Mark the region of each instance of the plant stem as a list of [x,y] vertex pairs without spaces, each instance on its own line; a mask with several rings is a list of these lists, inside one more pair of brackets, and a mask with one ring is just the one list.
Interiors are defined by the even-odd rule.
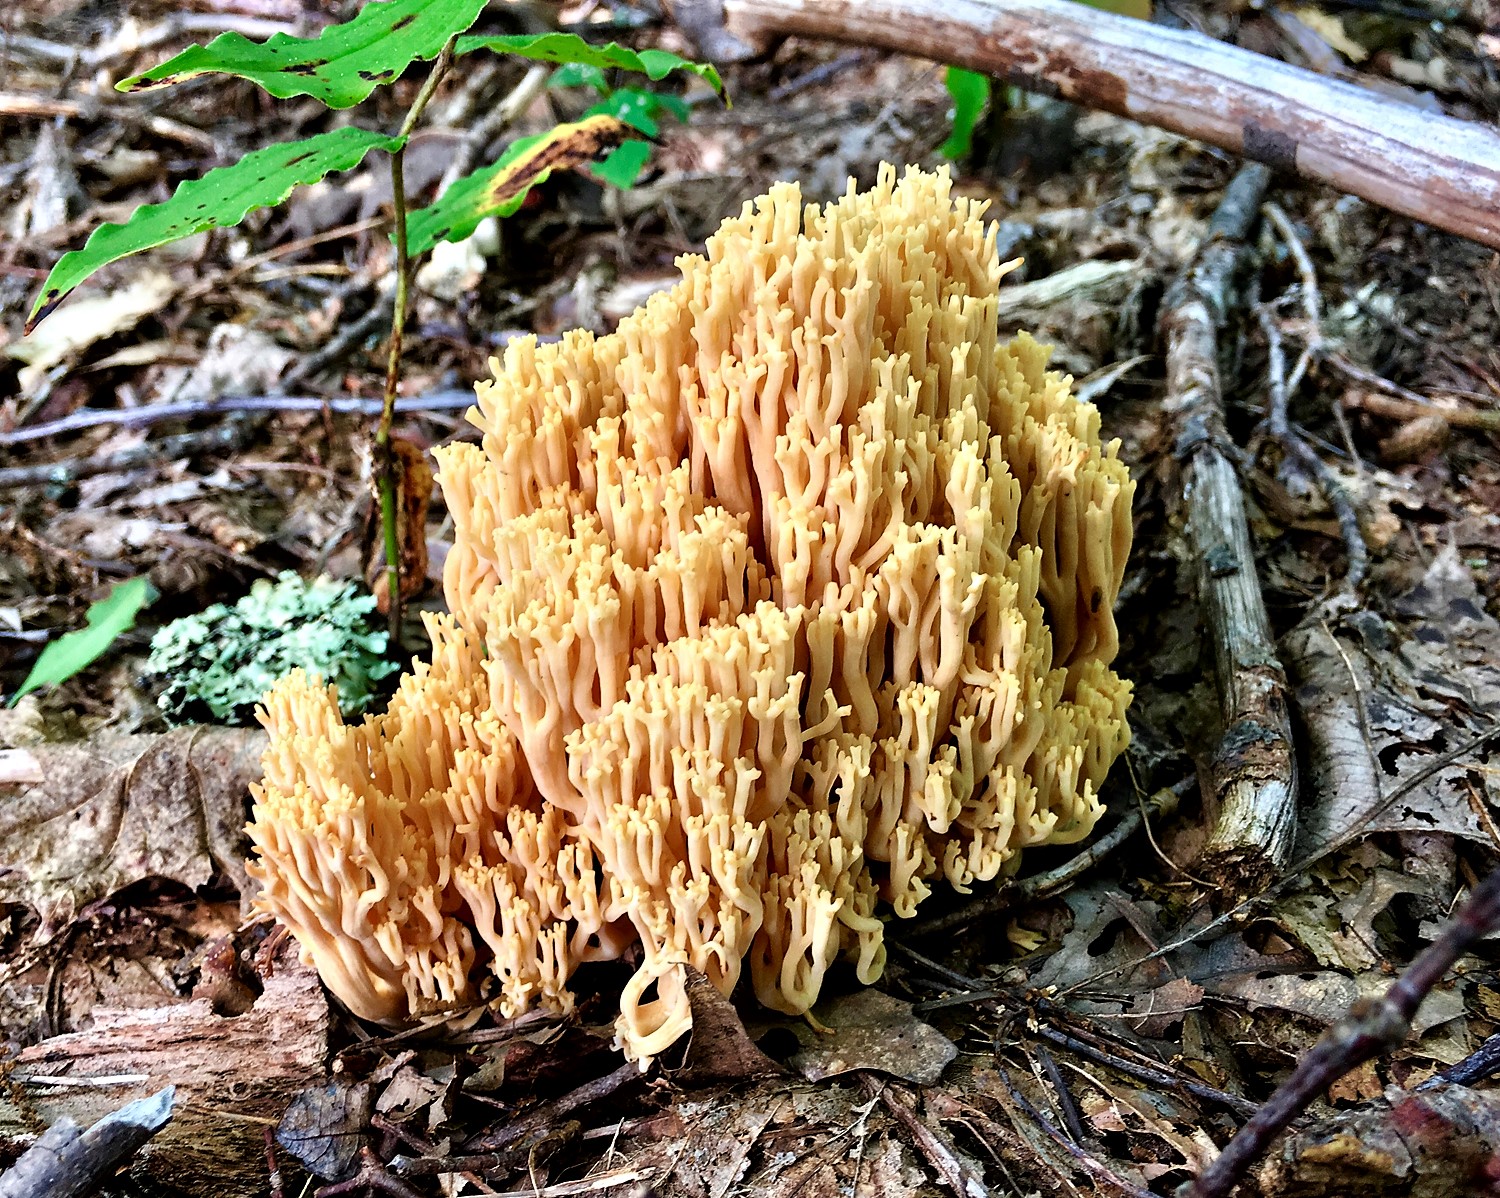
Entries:
[[[391,154],[390,165],[394,216],[394,239],[396,251],[396,278],[383,405],[374,440],[380,506],[386,562],[389,651],[400,658],[400,633],[402,624],[401,555],[397,508],[398,483],[396,461],[391,445],[391,432],[399,384],[405,318],[407,313],[410,266],[408,249],[406,196],[404,185],[404,144],[452,62],[456,35],[448,39],[398,131],[403,145]],[[416,530],[414,535],[423,535],[423,530]]]

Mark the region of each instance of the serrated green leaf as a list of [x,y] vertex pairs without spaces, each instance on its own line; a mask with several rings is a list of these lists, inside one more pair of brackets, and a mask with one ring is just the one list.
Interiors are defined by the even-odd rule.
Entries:
[[253,81],[278,98],[308,95],[333,108],[348,108],[365,99],[377,87],[397,79],[413,60],[435,58],[450,37],[470,27],[484,7],[486,0],[372,0],[350,21],[325,28],[317,38],[303,39],[279,33],[260,44],[234,32],[224,33],[205,46],[195,45],[167,61],[117,84],[119,91],[136,91],[172,84],[207,72],[225,73]]
[[473,36],[458,38],[456,53],[460,55],[483,49],[502,54],[512,54],[531,59],[562,64],[580,64],[604,69],[615,68],[644,73],[656,82],[675,70],[687,70],[708,82],[719,95],[725,96],[722,80],[713,64],[696,63],[666,51],[650,49],[637,52],[613,42],[602,46],[591,44],[575,34],[552,32],[535,35]]
[[591,172],[602,181],[623,190],[633,187],[650,154],[651,147],[649,143],[637,140],[628,140],[611,152],[604,160],[590,167]]
[[413,258],[443,241],[459,241],[469,236],[486,216],[509,216],[519,209],[529,191],[558,170],[579,169],[622,144],[629,128],[611,116],[596,115],[571,123],[561,124],[546,133],[518,140],[506,149],[498,161],[454,182],[433,204],[409,214],[407,225],[408,249]]
[[961,159],[971,152],[974,128],[990,96],[990,81],[986,76],[963,68],[948,66],[945,73],[945,83],[953,102],[953,123],[949,137],[939,149],[939,153],[950,159]]
[[213,169],[200,178],[182,183],[167,202],[139,207],[124,224],[105,223],[94,230],[83,249],[68,252],[53,266],[27,320],[27,333],[78,285],[102,266],[121,258],[213,228],[237,225],[250,211],[280,203],[297,185],[315,182],[330,172],[354,168],[371,149],[396,150],[402,143],[400,138],[350,127],[296,142],[282,143],[252,152],[235,164]]
[[85,669],[105,653],[120,635],[133,627],[139,611],[156,598],[156,592],[145,577],[137,577],[114,585],[108,596],[92,604],[87,611],[85,627],[48,642],[20,687],[12,697],[11,705],[31,691],[63,682]]

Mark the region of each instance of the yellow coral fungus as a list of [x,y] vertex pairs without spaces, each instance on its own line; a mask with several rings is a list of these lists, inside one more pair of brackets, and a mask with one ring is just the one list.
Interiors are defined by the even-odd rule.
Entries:
[[805,1012],[840,956],[868,983],[883,970],[882,911],[909,918],[939,880],[960,891],[1014,868],[1024,846],[1081,839],[1101,814],[1095,791],[1125,742],[1129,688],[1109,668],[1118,643],[1112,612],[1130,542],[1130,479],[1090,405],[1079,403],[1030,338],[998,344],[996,291],[1004,270],[976,203],[951,197],[947,174],[884,169],[873,190],[803,210],[795,185],[777,186],[680,263],[683,279],[602,337],[573,331],[555,345],[512,345],[470,414],[484,441],[439,450],[440,480],[457,532],[443,581],[451,615],[430,619],[434,658],[405,678],[387,713],[345,727],[331,693],[293,675],[268,696],[264,718],[272,736],[252,827],[262,905],[291,929],[330,987],[359,1015],[389,1022],[491,1001],[507,1016],[536,1005],[566,1011],[575,967],[639,946],[639,967],[622,994],[617,1039],[634,1058],[657,1054],[691,1025],[682,967],[692,964],[728,995],[745,969],[761,1003],[784,1012]]

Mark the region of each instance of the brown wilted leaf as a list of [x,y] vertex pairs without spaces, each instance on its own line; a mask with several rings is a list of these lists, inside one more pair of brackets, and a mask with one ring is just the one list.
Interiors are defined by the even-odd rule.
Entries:
[[687,994],[693,1017],[691,1037],[684,1068],[672,1075],[678,1085],[700,1085],[718,1081],[736,1081],[782,1071],[781,1067],[757,1047],[748,1035],[734,1006],[697,970],[687,967]]
[[1500,711],[1500,624],[1487,613],[1470,571],[1451,545],[1437,554],[1418,585],[1393,605],[1399,619],[1386,621],[1369,608],[1337,622],[1312,615],[1288,634],[1283,644],[1297,685],[1296,699],[1307,727],[1309,767],[1306,791],[1318,799],[1306,807],[1299,830],[1299,853],[1313,851],[1357,831],[1369,834],[1388,831],[1444,833],[1489,844],[1489,835],[1470,806],[1467,784],[1471,771],[1485,790],[1492,785],[1471,754],[1414,785],[1408,784],[1439,755],[1492,723]]
[[100,733],[83,741],[24,744],[7,750],[0,782],[0,903],[21,903],[36,910],[41,920],[37,942],[48,940],[66,926],[83,906],[146,877],[164,877],[194,888],[209,882],[217,865],[245,893],[249,891],[241,844],[249,782],[258,777],[265,734],[251,729],[188,727],[162,735]]
[[[400,554],[400,578],[401,600],[405,602],[418,596],[427,586],[428,554],[426,527],[435,476],[425,450],[409,440],[397,437],[390,442],[396,465],[397,535]],[[385,613],[390,607],[388,582],[385,566],[384,544],[377,482],[375,499],[371,509],[371,526],[367,535],[370,548],[367,578],[380,612]]]
[[805,1020],[788,1025],[802,1045],[788,1062],[811,1081],[859,1070],[873,1070],[921,1085],[933,1085],[957,1054],[957,1047],[940,1032],[916,1017],[910,1004],[870,988],[818,1003],[811,1014],[829,1031],[815,1031]]

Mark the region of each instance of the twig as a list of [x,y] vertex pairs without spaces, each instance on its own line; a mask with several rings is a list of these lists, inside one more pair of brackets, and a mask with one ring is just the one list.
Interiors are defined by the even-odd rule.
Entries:
[[1117,1176],[1106,1166],[1067,1137],[1014,1086],[1005,1067],[1000,1064],[997,1053],[996,1068],[1010,1097],[1044,1133],[1060,1147],[1093,1179],[1130,1198],[1155,1198],[1149,1192]]
[[1378,380],[1392,390],[1391,394],[1351,391],[1345,395],[1342,407],[1353,410],[1363,410],[1384,418],[1404,421],[1436,416],[1452,427],[1472,429],[1490,433],[1500,432],[1500,410],[1450,406],[1433,401],[1383,380]]
[[1043,1047],[1037,1045],[1032,1049],[1039,1060],[1044,1073],[1057,1098],[1058,1107],[1069,1135],[1076,1144],[1086,1137],[1077,1107],[1053,1056]]
[[129,1158],[172,1118],[175,1089],[169,1086],[154,1095],[128,1103],[94,1123],[86,1132],[70,1117],[63,1117],[44,1132],[0,1179],[0,1198],[75,1198],[95,1192]]
[[539,63],[530,67],[519,83],[490,112],[469,128],[455,151],[454,160],[445,171],[439,189],[439,195],[454,182],[471,171],[486,148],[518,119],[545,91],[552,67]]
[[495,1131],[464,1144],[466,1151],[483,1152],[498,1152],[539,1130],[555,1125],[563,1116],[615,1093],[625,1087],[640,1081],[645,1076],[637,1063],[627,1062],[609,1074],[588,1083],[546,1104],[527,1115],[516,1119]]
[[909,1134],[915,1146],[928,1161],[957,1198],[988,1198],[988,1190],[978,1178],[958,1160],[952,1148],[945,1139],[924,1123],[911,1108],[896,1098],[890,1088],[870,1074],[861,1072],[860,1077],[862,1088],[871,1098],[878,1098]]
[[84,477],[133,469],[161,461],[213,453],[228,453],[242,448],[264,417],[251,414],[239,416],[215,428],[175,435],[107,454],[65,459],[51,463],[0,468],[0,489],[30,486],[69,485]]
[[283,1180],[275,1152],[275,1141],[273,1129],[266,1127],[263,1131],[270,1198],[284,1198]]
[[[1263,207],[1263,211],[1277,231],[1292,258],[1301,282],[1301,299],[1307,326],[1308,347],[1315,355],[1321,355],[1323,348],[1320,290],[1317,281],[1316,271],[1308,252],[1290,219],[1279,205],[1269,200]],[[1287,392],[1294,393],[1301,382],[1302,372],[1294,371],[1287,381]],[[1299,360],[1304,372],[1307,367]]]
[[177,121],[121,105],[107,105],[97,97],[75,100],[26,95],[0,94],[0,117],[13,116],[60,117],[89,120],[110,119],[141,127],[162,138],[175,141],[199,151],[214,152],[220,148],[212,134]]
[[1179,495],[1186,512],[1186,542],[1198,575],[1198,597],[1213,646],[1224,730],[1213,763],[1219,814],[1203,854],[1201,870],[1233,895],[1256,891],[1281,874],[1294,848],[1297,777],[1287,699],[1288,685],[1259,586],[1242,488],[1230,459],[1218,369],[1218,331],[1224,321],[1228,292],[1243,240],[1255,221],[1270,173],[1254,164],[1242,168],[1227,188],[1197,258],[1167,292],[1161,324],[1167,343],[1167,397],[1163,404],[1174,433],[1174,454],[1180,460]]
[[360,1149],[361,1166],[358,1172],[349,1179],[322,1187],[315,1192],[315,1198],[335,1198],[339,1195],[367,1192],[388,1194],[395,1198],[424,1198],[420,1193],[390,1171],[369,1147],[365,1146]]
[[1176,1089],[1202,1100],[1209,1101],[1246,1116],[1254,1113],[1259,1108],[1257,1103],[1190,1078],[1174,1074],[1162,1069],[1130,1061],[1120,1056],[1089,1044],[1075,1036],[1038,1021],[1035,1026],[1027,1029],[1030,1033],[1048,1040],[1070,1052],[1162,1089]]
[[1434,412],[1461,429],[1483,429],[1487,432],[1500,432],[1500,413],[1493,409],[1447,408],[1440,403],[1387,378],[1339,354],[1324,354],[1323,360],[1343,375],[1391,396],[1405,405],[1383,412],[1375,403],[1379,397],[1368,394],[1347,400],[1345,405],[1351,408],[1367,408],[1380,415],[1393,415],[1404,420]]
[[1266,307],[1259,310],[1259,320],[1269,345],[1269,368],[1268,432],[1280,445],[1294,468],[1304,475],[1310,475],[1336,516],[1348,560],[1340,593],[1348,597],[1359,590],[1368,568],[1368,551],[1352,500],[1343,484],[1307,443],[1300,430],[1289,420],[1288,407],[1312,360],[1324,353],[1321,318],[1321,302],[1315,267],[1307,250],[1290,219],[1277,203],[1267,202],[1263,209],[1289,251],[1300,277],[1302,305],[1306,324],[1306,345],[1291,373],[1287,374],[1279,333]]
[[[847,70],[862,64],[870,59],[872,53],[866,49],[856,49],[841,53],[833,59],[810,69],[772,89],[766,96],[767,102],[773,104],[782,103],[806,88],[819,86]],[[706,93],[703,98],[706,102],[713,97]]]
[[[923,939],[1050,895],[1063,888],[1111,854],[1137,832],[1144,822],[1144,810],[1138,805],[1124,813],[1114,827],[1075,856],[1053,869],[1018,881],[1008,880],[991,892],[966,904],[957,910],[900,928],[900,935],[905,938]],[[1164,817],[1174,813],[1182,795],[1195,780],[1188,780],[1150,796],[1145,802],[1152,814]]]
[[1341,189],[1418,220],[1500,247],[1500,133],[1488,124],[1433,115],[1357,86],[1333,80],[1197,33],[1083,8],[1061,0],[755,0],[722,0],[725,32],[736,41],[762,53],[786,35],[816,37],[887,49],[975,70],[1046,94],[1160,127]]
[[1486,877],[1438,939],[1421,952],[1381,999],[1361,1000],[1303,1056],[1293,1072],[1196,1180],[1179,1188],[1180,1198],[1224,1198],[1275,1137],[1327,1086],[1365,1061],[1399,1045],[1410,1032],[1413,1019],[1423,999],[1468,947],[1500,925],[1500,868]]
[[410,269],[404,172],[405,143],[453,60],[457,34],[449,37],[397,133],[401,144],[389,155],[394,214],[395,268],[395,291],[383,404],[374,439],[381,516],[386,559],[388,636],[390,651],[398,657],[402,652],[401,637],[403,599],[401,591],[401,553],[399,540],[397,486],[398,463],[391,445],[391,431],[399,386],[403,336],[407,312]]
[[1415,1087],[1418,1091],[1438,1088],[1443,1085],[1471,1085],[1475,1082],[1489,1078],[1500,1072],[1500,1033],[1490,1035],[1477,1049],[1462,1060],[1432,1076]]
[[1269,391],[1267,429],[1296,468],[1313,478],[1335,515],[1345,547],[1347,565],[1341,588],[1344,594],[1352,596],[1362,584],[1368,568],[1368,551],[1355,509],[1347,490],[1328,466],[1311,448],[1288,417],[1289,392],[1293,385],[1287,375],[1280,331],[1270,313],[1269,306],[1262,305],[1256,314],[1268,344],[1268,379]]
[[[275,394],[266,396],[230,395],[211,400],[153,404],[131,409],[84,409],[52,422],[0,433],[0,447],[7,447],[37,440],[79,432],[98,427],[142,428],[165,422],[244,412],[324,412],[373,416],[381,413],[384,401],[376,398],[297,396]],[[474,404],[473,392],[466,390],[442,390],[396,400],[395,411],[400,414],[462,410]]]

